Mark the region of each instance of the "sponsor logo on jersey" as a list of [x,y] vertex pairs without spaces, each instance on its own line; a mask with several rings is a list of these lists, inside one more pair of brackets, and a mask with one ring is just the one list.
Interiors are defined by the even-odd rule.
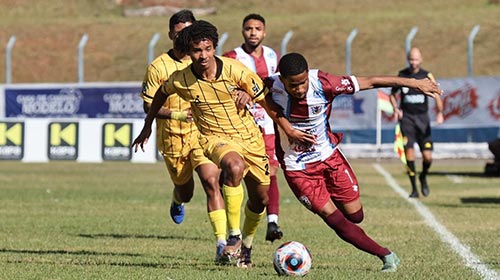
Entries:
[[131,148],[130,148],[132,136],[132,123],[105,123],[103,125],[102,136],[103,134],[102,145],[102,156],[103,160],[124,160],[126,161],[131,159]]
[[252,79],[252,89],[251,89],[253,93],[254,96],[258,94],[261,90],[260,86],[256,83],[254,79]]
[[0,160],[20,160],[23,158],[24,144],[24,122],[0,122]]
[[78,122],[53,122],[48,124],[48,158],[51,160],[76,160],[78,156]]
[[410,95],[404,95],[403,100],[404,103],[411,104],[423,104],[425,101],[425,95],[421,94],[412,94]]

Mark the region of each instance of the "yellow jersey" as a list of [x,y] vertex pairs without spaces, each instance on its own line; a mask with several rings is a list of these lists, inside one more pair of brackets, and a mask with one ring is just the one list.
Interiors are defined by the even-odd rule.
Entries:
[[[192,123],[183,122],[178,120],[162,119],[156,119],[157,129],[157,147],[161,154],[165,156],[176,157],[185,156],[191,151],[192,143],[198,140],[198,132],[195,125]],[[185,68],[191,63],[191,59],[185,60],[178,60],[173,53],[173,49],[155,58],[148,67],[143,81],[141,97],[145,102],[151,104],[157,90],[174,72]],[[178,95],[174,94],[169,96],[163,106],[168,108],[173,111],[186,111],[190,106],[189,102],[183,101]]]
[[193,118],[201,135],[214,135],[224,137],[231,139],[252,140],[261,137],[261,132],[250,112],[246,109],[238,111],[235,103],[237,95],[232,91],[239,89],[245,91],[252,97],[254,102],[263,100],[267,91],[258,75],[249,69],[240,62],[230,58],[216,56],[217,70],[216,77],[213,81],[208,81],[199,76],[193,71],[191,66],[179,71],[173,73],[166,83],[161,87],[161,92],[168,95],[173,94],[177,94],[183,99],[190,102]]

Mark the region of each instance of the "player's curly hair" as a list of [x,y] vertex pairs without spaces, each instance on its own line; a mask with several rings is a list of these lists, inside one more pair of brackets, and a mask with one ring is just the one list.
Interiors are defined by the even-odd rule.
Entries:
[[286,78],[287,77],[300,74],[308,70],[308,64],[305,58],[301,54],[297,53],[288,53],[281,58],[278,67],[281,76]]
[[217,28],[209,22],[201,20],[193,22],[193,24],[181,30],[178,34],[178,36],[174,42],[175,48],[187,54],[190,50],[192,43],[198,43],[203,40],[209,40],[213,42],[214,49],[216,48],[218,43],[218,35]]

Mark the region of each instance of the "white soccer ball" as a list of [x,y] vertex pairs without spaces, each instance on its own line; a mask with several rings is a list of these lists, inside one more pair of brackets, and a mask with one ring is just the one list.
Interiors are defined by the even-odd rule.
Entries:
[[274,255],[273,263],[275,271],[280,275],[295,276],[303,276],[307,274],[310,270],[312,263],[312,257],[307,247],[300,243],[295,241],[290,241],[281,245],[275,250]]

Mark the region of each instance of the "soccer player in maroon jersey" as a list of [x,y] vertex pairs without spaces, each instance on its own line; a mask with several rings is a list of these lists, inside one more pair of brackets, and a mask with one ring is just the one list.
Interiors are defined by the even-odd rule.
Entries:
[[[263,79],[275,73],[277,69],[279,59],[279,55],[272,48],[263,45],[263,41],[266,35],[266,29],[265,20],[260,14],[249,14],[243,19],[242,28],[242,34],[245,41],[241,46],[223,54],[224,56],[237,59]],[[266,152],[269,157],[270,167],[270,177],[271,181],[268,192],[269,200],[266,208],[267,212],[267,230],[265,239],[272,242],[277,239],[282,239],[283,233],[278,225],[279,205],[279,191],[276,174],[279,166],[275,152],[275,134],[273,121],[267,114],[264,108],[255,102],[254,105],[250,110],[255,120],[262,130],[266,148]]]
[[416,88],[430,96],[442,94],[440,88],[429,79],[420,80],[397,77],[371,77],[335,76],[317,69],[309,69],[307,62],[303,56],[297,53],[291,53],[282,57],[279,64],[280,73],[270,76],[265,82],[270,91],[266,97],[266,109],[271,117],[278,125],[277,155],[283,169],[285,177],[291,189],[300,202],[312,212],[319,215],[329,227],[333,229],[340,238],[361,250],[380,258],[383,263],[382,271],[387,272],[396,271],[400,261],[396,254],[373,240],[356,224],[361,222],[364,216],[359,194],[358,181],[349,163],[338,147],[342,136],[332,132],[328,121],[332,103],[335,97],[341,94],[353,94],[359,91],[379,87],[405,86],[411,88]]

